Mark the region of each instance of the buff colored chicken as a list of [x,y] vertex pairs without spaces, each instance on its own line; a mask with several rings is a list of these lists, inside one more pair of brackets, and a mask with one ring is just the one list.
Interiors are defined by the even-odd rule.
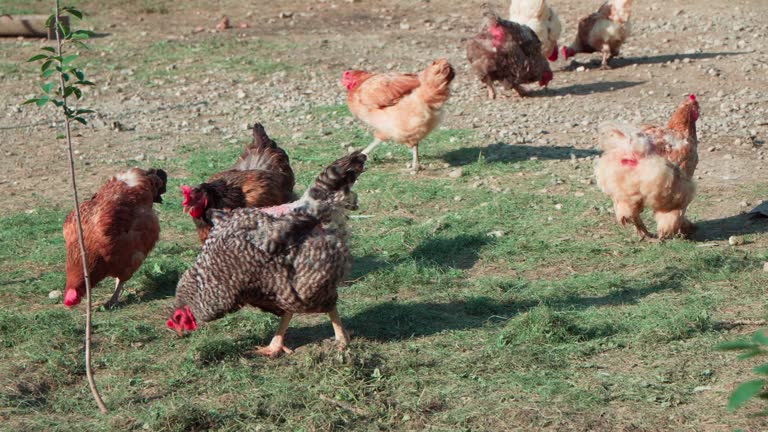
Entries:
[[598,52],[602,53],[602,61],[601,66],[604,70],[609,67],[608,60],[619,55],[620,49],[630,33],[630,17],[633,0],[607,0],[598,11],[580,19],[577,34],[574,41],[570,46],[562,48],[564,58],[568,59],[578,53],[589,53]]
[[418,150],[419,143],[438,125],[441,115],[441,109],[450,96],[450,84],[455,76],[454,69],[446,59],[438,59],[419,74],[385,73],[378,74],[359,70],[350,70],[343,73],[342,83],[348,90],[347,104],[352,114],[374,129],[374,141],[362,152],[368,156],[382,141],[393,141],[405,144],[412,150],[413,157],[411,167],[414,173],[420,169]]
[[691,95],[675,112],[666,127],[644,126],[639,127],[626,125],[608,124],[601,127],[600,142],[604,152],[594,168],[599,188],[611,197],[618,222],[623,225],[632,224],[641,238],[652,237],[642,220],[641,213],[645,207],[652,208],[657,225],[657,235],[659,239],[688,234],[694,227],[685,215],[688,206],[694,197],[695,189],[693,175],[698,162],[696,124],[699,117],[699,106],[695,96]]

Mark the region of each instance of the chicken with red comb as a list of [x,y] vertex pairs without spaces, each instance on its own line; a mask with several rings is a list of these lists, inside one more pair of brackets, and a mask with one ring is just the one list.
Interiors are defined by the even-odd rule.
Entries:
[[641,238],[651,237],[641,218],[643,208],[652,208],[657,225],[657,235],[661,240],[677,235],[688,235],[694,226],[686,217],[686,211],[695,194],[694,174],[698,161],[698,140],[696,132],[696,123],[699,118],[699,105],[695,95],[689,95],[673,114],[666,127],[609,124],[602,127],[600,141],[604,151],[595,168],[598,186],[612,199],[617,220],[623,225],[631,223]]
[[[160,229],[159,220],[153,209],[153,203],[162,203],[162,194],[166,192],[167,174],[161,169],[145,170],[134,168],[109,179],[91,199],[80,204],[89,274],[92,288],[107,277],[116,277],[116,286],[112,297],[105,305],[110,308],[118,302],[125,283],[139,268],[158,240]],[[76,225],[74,209],[66,218],[63,228],[67,251],[66,269],[67,279],[64,295],[64,304],[69,307],[79,304],[85,293],[85,282]]]
[[349,341],[336,309],[337,287],[352,264],[346,223],[348,210],[356,208],[356,194],[350,189],[363,169],[367,157],[358,151],[336,161],[323,171],[301,199],[286,205],[261,209],[241,208],[228,212],[217,210],[209,212],[214,226],[195,264],[179,280],[173,312],[166,325],[181,335],[195,330],[199,324],[217,319],[246,305],[254,306],[282,317],[280,325],[270,345],[259,349],[258,354],[273,357],[292,352],[284,345],[284,336],[293,315],[297,313],[328,313],[332,323],[337,341],[342,349]]
[[467,57],[476,76],[487,86],[489,98],[493,99],[497,96],[493,84],[498,81],[507,89],[513,89],[521,96],[526,96],[527,92],[521,85],[536,82],[545,88],[554,77],[547,60],[542,53],[542,46],[537,34],[527,26],[504,20],[488,10],[485,15],[481,31],[467,42]]
[[215,174],[206,182],[193,187],[186,185],[180,186],[184,196],[183,207],[193,219],[201,242],[204,243],[212,226],[211,222],[206,214],[209,209],[232,209],[246,207],[267,207],[289,202],[295,198],[293,191],[295,180],[288,156],[266,133],[265,129],[259,122],[253,126],[253,141],[246,148],[232,169]]

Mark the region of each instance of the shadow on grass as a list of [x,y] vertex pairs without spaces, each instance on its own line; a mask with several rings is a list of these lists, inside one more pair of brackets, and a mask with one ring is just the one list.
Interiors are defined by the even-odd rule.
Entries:
[[768,219],[763,217],[757,217],[747,214],[741,214],[733,216],[705,221],[695,222],[696,230],[691,237],[694,241],[707,241],[726,240],[733,235],[741,235],[756,234],[768,232]]
[[135,303],[146,302],[170,298],[175,296],[175,290],[182,273],[177,269],[167,269],[160,273],[156,273],[148,272],[143,275],[143,280],[142,287],[137,296],[131,296],[125,301],[120,303],[120,305],[126,305]]
[[[733,56],[749,54],[745,52],[712,52],[710,53],[672,54],[666,54],[651,56],[627,57],[617,57],[609,60],[609,66],[613,69],[626,67],[636,64],[640,65],[657,64],[662,64],[675,61],[676,60],[681,61],[687,58],[693,60],[708,59],[720,56]],[[572,71],[580,66],[584,66],[592,69],[601,67],[601,58],[597,57],[587,62],[581,62],[574,60],[567,66],[562,69],[564,71]]]
[[481,249],[492,241],[487,235],[471,234],[462,234],[452,238],[440,238],[436,237],[425,240],[414,249],[411,254],[412,258],[423,263],[433,264],[444,269],[459,269],[463,270],[472,268],[479,258]]
[[453,166],[461,166],[470,164],[478,161],[483,156],[485,163],[510,163],[528,160],[532,157],[544,160],[563,160],[571,158],[571,154],[580,158],[597,155],[599,152],[595,150],[583,149],[577,149],[573,147],[561,146],[546,146],[514,145],[502,142],[498,142],[484,147],[477,147],[463,148],[451,151],[442,156],[443,160]]
[[[345,327],[353,336],[381,342],[398,341],[433,335],[447,331],[459,331],[482,327],[497,320],[504,322],[541,305],[545,305],[555,312],[575,311],[592,308],[611,307],[635,304],[652,294],[680,289],[687,273],[675,268],[667,268],[660,276],[658,280],[645,284],[632,286],[637,283],[631,280],[624,280],[613,285],[614,291],[602,296],[567,296],[551,299],[536,299],[521,301],[498,301],[489,297],[481,296],[448,303],[426,302],[399,303],[387,302],[379,304],[350,316],[344,316],[344,310],[340,311]],[[332,337],[333,333],[330,322],[308,327],[289,329],[288,337],[294,347],[315,343],[324,338]]]
[[433,266],[446,270],[453,269],[465,270],[473,267],[479,258],[482,248],[493,240],[487,236],[479,234],[463,234],[450,238],[435,237],[426,239],[412,251],[409,258],[402,258],[389,261],[381,259],[380,257],[368,255],[354,258],[352,269],[346,281],[354,281],[381,270],[393,268],[410,259],[417,261],[420,265]]

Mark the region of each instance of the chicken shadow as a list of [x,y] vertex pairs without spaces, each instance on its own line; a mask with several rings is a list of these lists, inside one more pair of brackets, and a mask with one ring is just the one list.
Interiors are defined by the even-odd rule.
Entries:
[[441,158],[452,166],[464,166],[478,161],[483,156],[485,163],[511,163],[528,160],[532,157],[544,160],[561,160],[570,159],[572,155],[579,158],[598,155],[599,151],[587,149],[577,149],[573,147],[561,146],[546,146],[514,145],[503,142],[499,142],[483,147],[473,147],[457,149],[444,154]]
[[696,230],[691,236],[691,240],[704,242],[709,241],[726,240],[731,236],[735,235],[737,236],[762,233],[768,232],[768,218],[763,216],[746,214],[740,214],[733,216],[705,221],[694,221]]
[[646,81],[600,81],[602,82],[597,82],[582,84],[574,84],[569,86],[549,89],[549,91],[553,92],[556,94],[564,94],[578,96],[584,96],[598,93],[611,92],[633,87],[644,84]]
[[468,269],[474,266],[479,258],[482,248],[492,240],[488,236],[477,234],[463,234],[450,238],[433,237],[426,240],[416,247],[409,255],[398,259],[386,260],[379,257],[368,255],[354,258],[352,268],[347,278],[347,282],[355,281],[363,278],[369,274],[377,272],[381,270],[393,268],[402,263],[409,260],[414,260],[422,265],[439,267],[443,269]]
[[[354,338],[359,337],[378,342],[399,341],[428,336],[447,331],[460,331],[483,327],[497,320],[504,322],[543,304],[556,312],[580,310],[603,307],[611,307],[636,304],[647,296],[657,293],[681,289],[686,274],[682,269],[667,268],[659,279],[651,283],[638,285],[635,280],[624,280],[611,287],[615,290],[603,296],[564,296],[556,299],[515,301],[500,301],[484,296],[475,297],[448,303],[426,302],[401,303],[390,301],[373,306],[351,316],[345,316],[341,309],[342,319],[345,326]],[[333,335],[330,322],[317,325],[290,329],[288,335],[295,347],[314,343]],[[598,337],[604,337],[610,335],[603,332]],[[523,282],[521,289],[528,283]]]
[[[621,68],[633,65],[662,64],[677,60],[682,61],[687,58],[693,60],[697,60],[714,58],[720,56],[733,56],[749,54],[745,52],[713,52],[709,53],[671,54],[664,54],[652,56],[622,57],[616,57],[608,61],[611,69]],[[601,58],[597,57],[585,62],[580,62],[576,60],[572,60],[570,64],[561,69],[563,71],[572,71],[581,66],[591,69],[595,69],[601,67]]]

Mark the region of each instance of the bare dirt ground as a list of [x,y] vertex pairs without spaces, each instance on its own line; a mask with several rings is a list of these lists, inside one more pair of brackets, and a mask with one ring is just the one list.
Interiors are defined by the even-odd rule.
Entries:
[[[104,36],[93,41],[87,71],[99,86],[86,104],[100,113],[77,141],[86,191],[114,171],[152,156],[173,157],[181,145],[200,141],[215,147],[227,140],[244,136],[244,124],[260,118],[279,134],[297,134],[334,126],[318,124],[306,117],[313,107],[342,104],[344,93],[338,82],[342,70],[355,67],[376,70],[417,71],[434,58],[446,56],[460,71],[443,125],[453,129],[478,129],[488,144],[499,142],[592,149],[595,145],[597,124],[614,119],[663,122],[685,94],[696,93],[701,101],[699,190],[718,204],[694,209],[708,217],[727,216],[745,202],[750,205],[763,197],[752,187],[762,183],[765,166],[763,145],[768,128],[766,83],[768,24],[763,20],[768,4],[760,0],[724,2],[704,1],[640,2],[634,7],[633,33],[611,71],[596,70],[596,57],[580,56],[577,61],[590,62],[582,72],[560,60],[556,77],[549,89],[524,100],[513,95],[490,103],[468,69],[460,39],[471,35],[477,25],[480,2],[417,1],[365,1],[359,2],[285,1],[247,6],[234,2],[167,4],[167,13],[128,13],[135,8],[93,8],[91,26]],[[0,104],[6,108],[0,126],[5,145],[0,184],[14,198],[3,202],[4,210],[19,210],[43,203],[61,205],[68,198],[62,144],[51,145],[53,115],[19,103],[35,91],[30,67],[23,66],[20,72],[0,74]],[[291,65],[287,71],[249,73],[247,65],[232,71],[213,64],[187,75],[190,60],[151,55],[153,43],[184,44],[220,37],[210,32],[222,15],[229,15],[235,26],[246,22],[249,28],[228,30],[239,40],[261,39],[275,45],[259,53],[231,51],[233,56],[254,57]],[[565,25],[561,42],[569,42],[575,31],[576,18],[593,10],[594,4],[565,0],[553,2]],[[1,39],[4,62],[23,62],[41,43]],[[136,76],[153,69],[171,72],[140,81]]]
[[[82,189],[86,195],[111,174],[126,167],[175,159],[184,148],[202,144],[215,148],[248,135],[245,125],[259,119],[287,145],[310,145],[304,138],[319,131],[332,132],[337,123],[323,121],[316,113],[318,107],[343,105],[345,94],[338,82],[344,69],[418,71],[437,57],[447,57],[459,71],[443,123],[444,128],[474,130],[479,138],[466,146],[483,147],[500,142],[570,153],[596,149],[596,127],[603,121],[620,120],[662,123],[686,95],[695,92],[701,104],[698,195],[690,211],[710,223],[703,228],[706,239],[723,240],[744,221],[735,215],[766,198],[765,140],[768,133],[768,48],[768,3],[764,0],[638,1],[633,12],[633,33],[612,70],[598,70],[598,56],[578,56],[585,70],[560,59],[551,86],[524,100],[512,94],[491,102],[468,68],[460,38],[471,36],[479,22],[480,1],[287,1],[276,2],[191,1],[167,3],[163,13],[135,13],[140,2],[102,6],[86,1],[82,9],[91,13],[87,24],[100,34],[84,57],[87,74],[98,84],[84,104],[98,112],[87,128],[78,129],[77,144]],[[0,137],[4,143],[0,179],[4,197],[0,208],[8,214],[44,206],[67,207],[70,199],[62,141],[54,142],[54,111],[19,105],[36,92],[35,69],[20,64],[46,43],[36,40],[0,39],[0,106],[5,108],[0,120]],[[593,1],[551,0],[565,26],[561,43],[572,39],[577,18],[596,9]],[[694,430],[728,430],[715,413],[701,413]],[[451,169],[441,159],[426,159],[427,175],[445,176]],[[229,16],[236,27],[222,34],[211,31],[223,14]],[[579,430],[613,430],[611,421],[601,418]],[[687,430],[686,416],[672,413],[669,419],[675,430]],[[701,394],[720,410],[725,390]],[[263,41],[257,51],[238,51],[238,41]],[[752,247],[765,247],[765,239]]]

